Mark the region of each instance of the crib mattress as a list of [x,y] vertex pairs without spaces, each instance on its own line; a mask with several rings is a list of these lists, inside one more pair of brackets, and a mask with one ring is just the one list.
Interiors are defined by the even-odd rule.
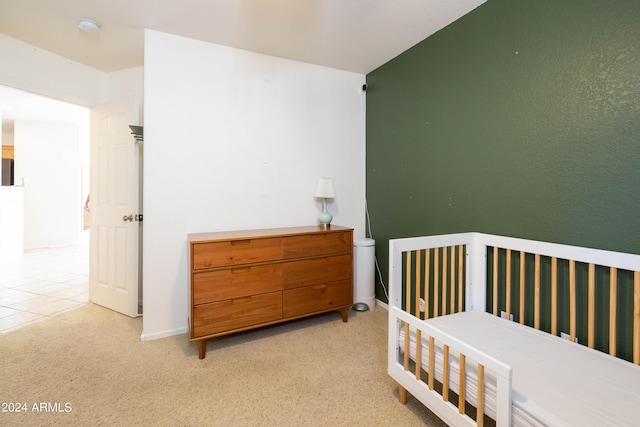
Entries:
[[468,311],[427,320],[430,324],[512,367],[512,398],[515,411],[527,414],[533,424],[556,426],[568,425],[583,426],[628,426],[637,425],[640,405],[640,366],[633,364],[592,349],[481,311]]

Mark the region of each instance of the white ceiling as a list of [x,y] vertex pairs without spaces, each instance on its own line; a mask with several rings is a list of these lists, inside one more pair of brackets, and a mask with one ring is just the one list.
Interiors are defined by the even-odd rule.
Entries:
[[[143,65],[144,28],[150,29],[260,53],[364,74],[368,73],[475,8],[487,0],[182,0],[0,0],[0,33],[105,72],[110,72]],[[78,29],[77,20],[82,17],[93,19],[102,26],[98,34],[88,34]],[[0,98],[0,105],[9,102]],[[3,118],[11,113],[3,111]]]

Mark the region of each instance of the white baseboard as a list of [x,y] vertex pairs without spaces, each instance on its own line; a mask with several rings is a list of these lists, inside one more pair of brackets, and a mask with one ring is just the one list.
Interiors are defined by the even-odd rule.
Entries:
[[150,341],[176,335],[183,334],[188,332],[188,328],[186,325],[185,327],[168,330],[147,334],[143,332],[140,337],[141,341]]
[[387,303],[385,303],[378,299],[376,299],[376,305],[381,307],[388,311],[388,307],[389,308]]

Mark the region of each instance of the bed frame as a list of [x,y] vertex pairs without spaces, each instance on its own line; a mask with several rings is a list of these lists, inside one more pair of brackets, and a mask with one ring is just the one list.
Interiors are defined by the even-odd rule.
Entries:
[[[609,354],[636,365],[640,364],[640,256],[636,255],[477,233],[463,233],[447,235],[390,240],[389,284],[390,288],[389,309],[388,373],[399,385],[399,400],[406,404],[408,391],[449,425],[482,425],[488,420],[485,413],[485,377],[490,378],[494,409],[490,413],[498,426],[510,426],[512,414],[512,371],[510,366],[429,324],[427,319],[463,311],[479,310],[491,313]],[[477,385],[467,386],[468,370],[473,370]],[[457,360],[456,377],[452,379],[451,359]]]

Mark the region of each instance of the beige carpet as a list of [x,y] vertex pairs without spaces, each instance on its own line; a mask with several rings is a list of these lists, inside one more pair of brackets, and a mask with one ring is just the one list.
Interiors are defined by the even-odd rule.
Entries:
[[362,313],[350,312],[349,322],[345,324],[335,312],[257,330],[209,340],[206,359],[198,360],[197,343],[190,343],[186,334],[147,342],[140,342],[142,319],[131,319],[93,304],[0,336],[0,400],[3,410],[15,410],[17,404],[27,412],[17,413],[0,412],[0,426],[22,425],[223,426],[387,426],[444,425],[411,396],[406,407],[397,401],[397,388],[386,372],[387,311],[382,308]]

